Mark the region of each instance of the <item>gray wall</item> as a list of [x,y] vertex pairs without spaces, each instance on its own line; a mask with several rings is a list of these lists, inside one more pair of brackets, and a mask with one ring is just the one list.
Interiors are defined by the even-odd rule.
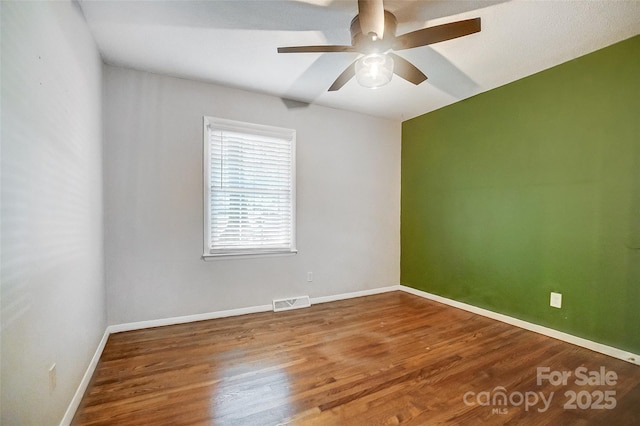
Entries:
[[[51,425],[60,421],[105,330],[106,316],[103,270],[101,123],[101,61],[82,17],[70,2],[3,2],[1,6],[2,60],[1,124],[2,148],[1,172],[2,186],[1,272],[2,344],[1,369],[1,418],[4,425]],[[49,392],[48,369],[54,361],[57,365],[57,389]]]
[[[214,85],[108,66],[105,70],[105,261],[108,298],[108,322],[114,324],[155,319],[267,304],[274,298],[306,294],[314,298],[399,284],[400,123],[317,106],[289,109],[277,98]],[[202,119],[204,115],[297,129],[297,256],[203,261]],[[314,282],[306,283],[307,271],[314,272]]]

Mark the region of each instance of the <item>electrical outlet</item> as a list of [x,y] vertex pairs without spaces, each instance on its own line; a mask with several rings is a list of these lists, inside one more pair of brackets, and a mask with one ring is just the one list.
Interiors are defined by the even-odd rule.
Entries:
[[50,367],[48,371],[49,375],[49,391],[52,392],[55,390],[57,384],[56,369],[56,363],[53,363]]
[[551,292],[550,297],[550,306],[553,307],[557,308],[561,308],[562,304],[562,294],[560,293]]
[[312,282],[313,280],[313,272],[308,272],[307,275],[307,282]]

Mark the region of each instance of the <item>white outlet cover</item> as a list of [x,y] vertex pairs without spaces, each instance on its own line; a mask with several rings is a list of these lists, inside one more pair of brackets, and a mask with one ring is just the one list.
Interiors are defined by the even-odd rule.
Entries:
[[557,308],[561,308],[562,304],[562,294],[560,293],[551,292],[550,299],[550,306],[553,307]]

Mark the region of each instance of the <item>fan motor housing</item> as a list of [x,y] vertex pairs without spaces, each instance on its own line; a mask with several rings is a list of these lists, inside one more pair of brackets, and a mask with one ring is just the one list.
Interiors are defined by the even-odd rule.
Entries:
[[350,28],[352,43],[352,45],[362,52],[371,53],[380,53],[388,51],[392,46],[397,27],[397,18],[390,12],[386,10],[384,12],[384,34],[382,38],[372,35],[366,35],[362,34],[359,15],[356,15],[351,22]]

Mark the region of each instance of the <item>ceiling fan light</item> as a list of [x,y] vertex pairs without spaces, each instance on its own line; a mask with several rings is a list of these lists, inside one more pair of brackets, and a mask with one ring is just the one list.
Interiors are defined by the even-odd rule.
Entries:
[[377,88],[386,85],[391,79],[393,74],[394,62],[392,58],[384,54],[378,54],[376,53],[363,56],[355,63],[356,79],[361,86],[368,88]]

